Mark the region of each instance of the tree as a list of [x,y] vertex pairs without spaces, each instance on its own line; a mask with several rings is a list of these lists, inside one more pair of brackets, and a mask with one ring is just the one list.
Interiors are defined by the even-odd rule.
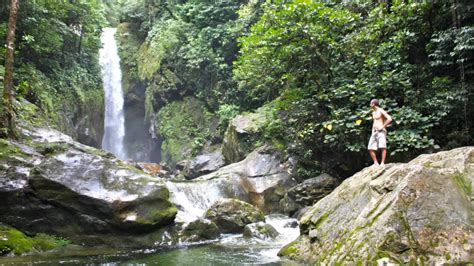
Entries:
[[12,93],[13,67],[14,45],[15,30],[16,26],[16,20],[18,8],[19,0],[11,0],[9,20],[8,23],[7,42],[7,46],[5,60],[5,66],[4,89],[3,93],[4,117],[4,124],[7,128],[7,133],[9,137],[14,138],[16,137],[14,122],[14,113],[12,104],[13,98]]

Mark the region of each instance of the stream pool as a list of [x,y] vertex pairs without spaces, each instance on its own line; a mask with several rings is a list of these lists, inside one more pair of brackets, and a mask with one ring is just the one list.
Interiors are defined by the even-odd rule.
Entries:
[[105,265],[109,266],[116,265],[162,265],[167,266],[198,265],[299,265],[293,262],[283,261],[276,255],[281,247],[297,238],[299,234],[299,228],[285,226],[297,220],[288,217],[271,215],[266,217],[266,221],[274,227],[280,234],[277,238],[269,240],[263,240],[255,238],[245,238],[240,234],[232,234],[222,235],[219,239],[203,243],[184,244],[171,248],[167,248],[132,250],[126,250],[74,247],[70,247],[62,251],[57,251],[38,255],[5,257],[0,257],[0,265]]
[[47,253],[35,256],[21,256],[0,258],[0,265],[167,265],[265,265],[295,265],[294,263],[286,262],[279,259],[276,255],[279,249],[272,245],[264,243],[256,243],[252,241],[246,241],[240,236],[228,236],[215,243],[202,244],[170,249],[121,250],[103,249],[86,249],[70,250],[62,252]]

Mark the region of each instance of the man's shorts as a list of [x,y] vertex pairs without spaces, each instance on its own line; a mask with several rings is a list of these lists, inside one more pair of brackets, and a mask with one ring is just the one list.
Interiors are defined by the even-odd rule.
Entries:
[[368,145],[368,150],[377,150],[382,148],[386,148],[386,139],[387,131],[383,129],[384,130],[376,131],[378,130],[373,130]]

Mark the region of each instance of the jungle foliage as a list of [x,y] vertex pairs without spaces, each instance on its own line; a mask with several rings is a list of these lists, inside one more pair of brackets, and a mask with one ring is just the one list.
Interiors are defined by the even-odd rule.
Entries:
[[241,102],[249,107],[274,100],[280,103],[280,112],[286,134],[281,134],[289,145],[289,152],[298,156],[307,169],[319,168],[313,162],[326,162],[328,168],[340,168],[340,172],[352,173],[360,168],[344,162],[363,157],[371,126],[369,103],[371,98],[382,99],[382,105],[393,117],[395,121],[390,128],[390,141],[389,150],[392,155],[409,158],[423,151],[472,144],[472,131],[473,109],[469,103],[473,98],[474,28],[472,24],[474,17],[467,3],[439,3],[408,1],[390,1],[386,4],[374,4],[360,5],[347,2],[331,5],[309,1],[271,1],[264,5],[264,16],[252,27],[251,34],[240,39],[241,53],[234,70],[234,77],[238,84],[237,88],[244,96]]
[[[395,119],[389,128],[390,136],[389,152],[394,160],[406,160],[420,153],[472,144],[472,109],[473,85],[474,33],[472,8],[467,1],[423,1],[331,1],[323,2],[306,0],[230,1],[143,1],[125,5],[121,19],[137,24],[144,42],[138,54],[137,67],[137,78],[147,83],[147,111],[150,117],[169,101],[195,94],[212,113],[223,114],[227,110],[250,111],[271,102],[279,116],[279,120],[266,127],[265,136],[274,143],[285,143],[288,154],[299,158],[301,175],[310,176],[322,170],[336,169],[339,174],[346,175],[358,170],[368,161],[365,148],[371,126],[369,102],[371,98],[381,98],[381,104]],[[149,5],[154,5],[155,12],[150,12]],[[220,120],[228,121],[230,117],[223,116]]]
[[[16,98],[24,98],[37,105],[52,118],[53,125],[65,131],[71,131],[71,126],[67,124],[76,121],[82,110],[91,105],[103,106],[102,89],[99,64],[98,63],[98,50],[100,46],[100,35],[101,29],[106,23],[103,13],[103,6],[101,1],[56,1],[39,0],[35,1],[20,1],[15,41],[14,76]],[[7,0],[0,0],[0,55],[0,65],[4,64],[6,24],[8,18],[9,4]]]
[[[40,1],[22,1],[18,21],[15,83],[17,95],[27,98],[55,118],[64,106],[59,99],[86,104],[99,93],[100,81],[97,59],[100,29],[105,23],[104,16],[113,24],[117,24],[121,33],[134,43],[121,46],[122,63],[127,72],[125,82],[138,82],[145,87],[146,120],[158,130],[180,126],[178,118],[193,126],[195,122],[171,113],[175,109],[172,103],[190,97],[197,98],[201,105],[199,109],[220,121],[217,131],[222,136],[229,121],[238,113],[251,112],[262,106],[269,106],[278,118],[265,125],[262,136],[286,151],[287,155],[299,158],[299,176],[308,177],[322,171],[332,170],[342,176],[347,176],[369,163],[365,148],[371,126],[369,100],[376,97],[395,120],[389,128],[389,143],[390,161],[407,160],[421,153],[473,144],[473,124],[474,18],[473,7],[468,0],[432,1],[391,0],[387,1],[239,0],[143,0],[63,1]],[[196,130],[188,135],[195,155],[207,142],[219,140],[215,133]],[[1,4],[0,39],[5,37],[6,0]],[[162,134],[172,143],[179,138],[165,130]]]

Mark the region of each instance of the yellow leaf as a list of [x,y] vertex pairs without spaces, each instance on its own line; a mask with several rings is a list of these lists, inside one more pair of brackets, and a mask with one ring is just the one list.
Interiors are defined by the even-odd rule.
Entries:
[[325,127],[330,131],[332,130],[332,126],[333,125],[329,124]]
[[362,121],[361,119],[357,120],[356,120],[355,124],[358,125],[359,125],[363,122]]

